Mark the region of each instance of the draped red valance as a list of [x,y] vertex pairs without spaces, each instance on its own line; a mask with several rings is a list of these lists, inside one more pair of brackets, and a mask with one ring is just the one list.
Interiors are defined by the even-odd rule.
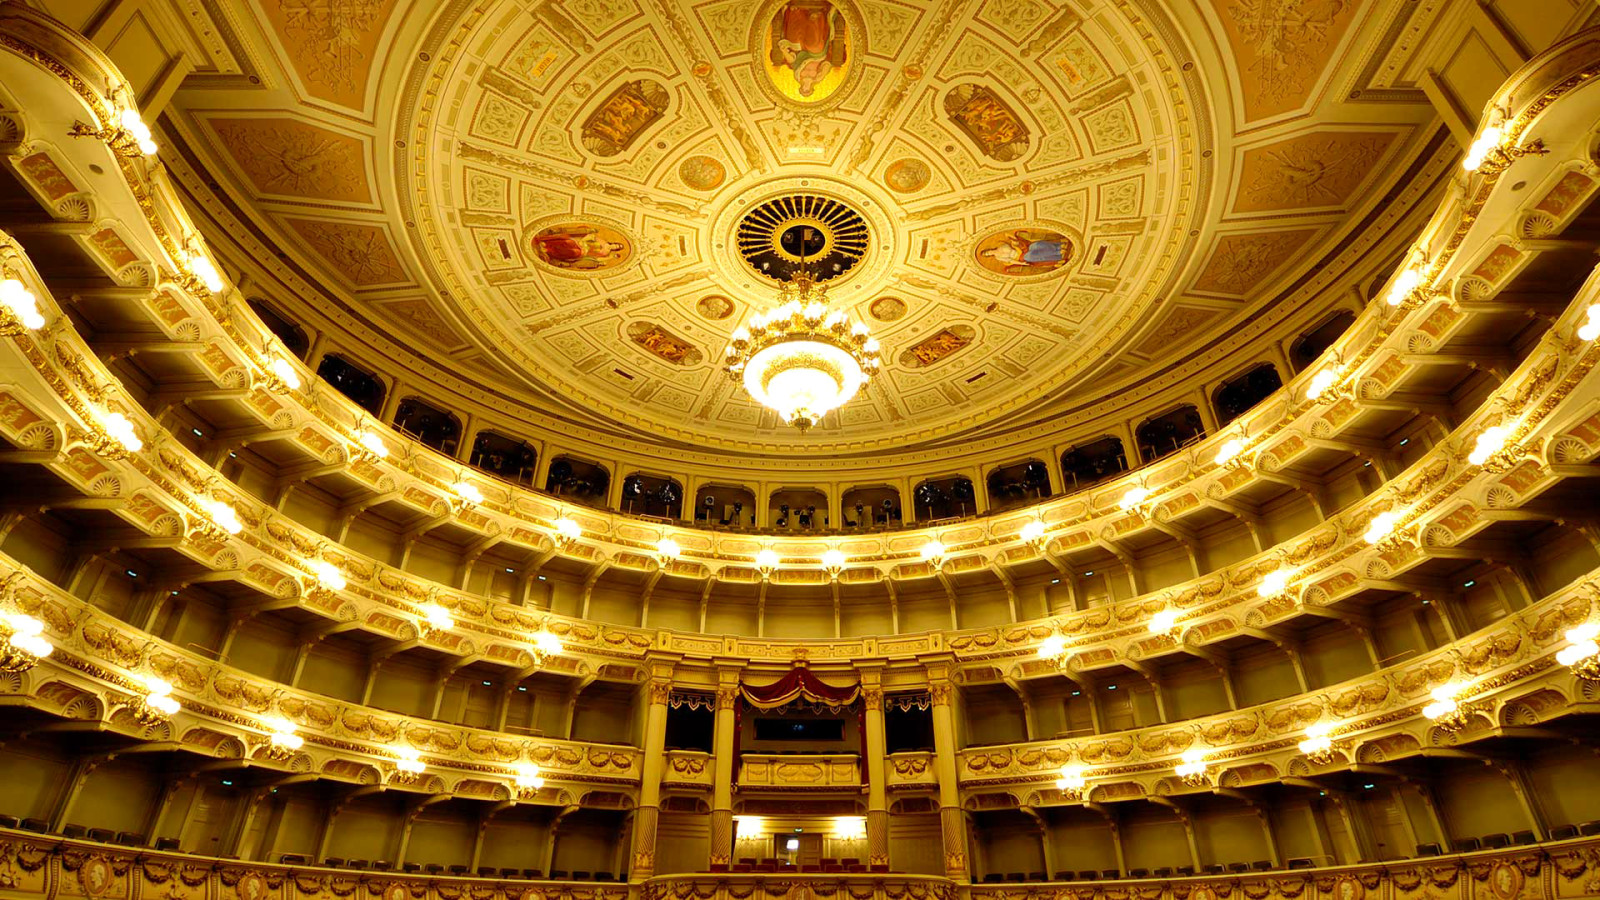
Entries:
[[844,706],[855,702],[860,694],[860,682],[844,687],[837,687],[826,684],[808,669],[798,667],[791,670],[777,681],[767,685],[753,685],[741,682],[740,687],[745,700],[758,709],[766,710],[776,708],[800,699],[832,706]]

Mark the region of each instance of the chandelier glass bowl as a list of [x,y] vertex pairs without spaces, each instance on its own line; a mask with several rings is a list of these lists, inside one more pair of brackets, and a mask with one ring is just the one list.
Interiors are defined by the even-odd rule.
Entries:
[[731,377],[741,382],[752,399],[773,410],[787,423],[804,431],[853,398],[880,368],[879,342],[871,337],[865,325],[830,307],[824,290],[807,271],[799,271],[781,287],[778,307],[756,316],[749,326],[737,329],[726,352],[725,367]]

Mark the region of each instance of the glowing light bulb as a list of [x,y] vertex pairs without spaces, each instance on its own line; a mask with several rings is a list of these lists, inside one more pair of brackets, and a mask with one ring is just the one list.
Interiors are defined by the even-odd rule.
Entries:
[[1225,442],[1218,450],[1215,460],[1217,465],[1224,466],[1236,458],[1243,452],[1244,442],[1238,438],[1234,438]]
[[397,756],[396,767],[398,771],[409,774],[421,774],[426,768],[420,759],[420,755],[414,748],[394,748]]
[[836,571],[843,568],[846,561],[846,557],[844,553],[836,548],[831,548],[822,554],[821,560],[823,568],[830,571]]
[[1587,318],[1585,324],[1579,327],[1576,332],[1577,338],[1582,341],[1593,341],[1600,337],[1600,303],[1589,306],[1586,313]]
[[779,555],[773,550],[769,548],[763,548],[756,554],[755,561],[758,568],[764,570],[770,570],[776,568],[780,561]]
[[330,590],[343,590],[348,582],[340,569],[331,563],[318,559],[313,559],[307,563],[321,586]]
[[1463,168],[1469,172],[1475,172],[1482,167],[1487,158],[1488,154],[1500,144],[1504,136],[1503,130],[1499,125],[1486,127],[1472,144],[1463,160]]
[[1067,642],[1061,635],[1050,635],[1043,640],[1037,650],[1038,657],[1048,659],[1056,659],[1064,655],[1067,650]]
[[1600,622],[1588,622],[1567,631],[1564,636],[1570,644],[1557,653],[1557,660],[1561,665],[1572,666],[1586,659],[1600,655]]
[[1129,511],[1138,507],[1151,496],[1151,490],[1142,486],[1130,489],[1119,501],[1119,507],[1124,511]]
[[1287,571],[1278,569],[1265,575],[1258,587],[1258,595],[1265,600],[1281,595],[1287,588],[1289,575]]
[[1308,386],[1307,397],[1314,401],[1319,399],[1334,385],[1338,378],[1337,372],[1332,369],[1323,369],[1314,376]]
[[514,767],[514,782],[518,788],[526,790],[538,790],[542,788],[545,782],[540,773],[538,766],[521,762]]
[[660,556],[670,559],[676,559],[680,556],[682,551],[680,546],[676,541],[671,538],[663,538],[657,542],[657,551]]
[[435,603],[428,603],[421,606],[422,613],[429,626],[436,630],[449,630],[453,628],[455,623],[452,615],[443,607]]
[[204,498],[199,502],[214,523],[230,534],[237,534],[241,532],[243,527],[233,507],[224,502],[209,498]]
[[143,449],[143,442],[138,436],[131,421],[121,413],[111,412],[104,415],[102,423],[107,434],[127,451],[136,453]]
[[201,252],[191,252],[187,258],[188,267],[195,276],[200,279],[209,292],[216,293],[223,291],[225,284],[220,273],[213,262]]
[[1370,544],[1378,544],[1393,533],[1399,521],[1399,513],[1392,511],[1387,511],[1374,516],[1363,538]]
[[540,631],[533,636],[532,643],[538,653],[545,656],[559,655],[564,649],[563,644],[559,637],[549,631]]
[[1045,524],[1037,518],[1026,523],[1021,530],[1020,535],[1021,539],[1026,542],[1031,543],[1035,542],[1043,538],[1047,530]]
[[1081,791],[1086,785],[1086,778],[1084,768],[1079,765],[1070,765],[1062,768],[1056,783],[1057,789],[1062,792],[1075,791]]
[[1150,634],[1164,634],[1173,631],[1178,622],[1179,612],[1170,608],[1159,611],[1151,617],[1148,627]]
[[484,495],[476,485],[468,481],[463,480],[455,483],[453,487],[456,493],[465,501],[471,504],[481,504],[484,500]]
[[380,459],[387,458],[389,451],[384,441],[376,432],[369,429],[363,429],[357,433],[358,442],[370,453]]
[[274,357],[269,364],[270,371],[291,390],[298,390],[302,385],[302,381],[290,362],[282,357]]
[[17,320],[27,329],[38,329],[46,323],[38,308],[36,296],[17,279],[8,278],[0,282],[0,304],[10,311]]
[[1333,728],[1332,723],[1317,723],[1306,730],[1307,737],[1299,743],[1300,753],[1310,756],[1328,752],[1331,748],[1331,740],[1330,735]]
[[935,560],[945,555],[946,551],[945,545],[937,539],[931,539],[921,546],[919,553],[922,560],[927,561]]
[[1510,432],[1508,427],[1497,425],[1486,429],[1477,437],[1475,445],[1468,458],[1470,464],[1480,466],[1501,451],[1506,445]]
[[1404,270],[1398,277],[1387,295],[1387,303],[1392,306],[1399,306],[1416,290],[1423,284],[1423,274],[1420,268],[1411,267]]
[[1205,771],[1207,766],[1203,751],[1196,748],[1185,751],[1181,756],[1181,763],[1175,767],[1176,773],[1184,778],[1202,775]]
[[578,522],[563,515],[553,522],[555,533],[562,539],[568,541],[573,541],[582,535],[582,529]]

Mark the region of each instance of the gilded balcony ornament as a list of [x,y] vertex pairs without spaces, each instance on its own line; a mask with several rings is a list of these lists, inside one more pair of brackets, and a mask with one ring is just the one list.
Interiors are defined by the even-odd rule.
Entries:
[[0,613],[0,672],[19,673],[30,669],[53,652],[53,646],[43,635],[44,623],[33,616],[21,613]]

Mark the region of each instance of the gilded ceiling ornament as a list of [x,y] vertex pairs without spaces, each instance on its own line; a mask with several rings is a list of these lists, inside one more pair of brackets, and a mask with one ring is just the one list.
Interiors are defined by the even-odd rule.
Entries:
[[1011,106],[989,87],[962,83],[945,95],[943,107],[946,114],[962,133],[972,141],[983,155],[1000,162],[1008,162],[1018,159],[1028,151],[1031,131]]
[[[1349,0],[1230,0],[1226,13],[1240,36],[1249,46],[1250,63],[1240,65],[1251,78],[1246,83],[1247,104],[1253,116],[1283,109],[1295,104],[1302,98],[1325,64],[1327,55],[1356,4]],[[1256,95],[1252,104],[1250,94]]]
[[605,157],[617,156],[629,148],[642,132],[663,116],[671,97],[664,86],[648,78],[624,83],[613,90],[585,120],[580,130],[583,146],[596,156]]
[[646,321],[639,321],[630,324],[627,329],[628,336],[638,347],[658,358],[675,365],[686,366],[697,366],[703,359],[703,354],[693,343],[674,334],[661,325]]
[[358,93],[365,79],[368,56],[367,45],[376,40],[376,33],[392,5],[382,0],[352,0],[330,3],[313,0],[278,0],[275,18],[281,21],[287,50],[299,65],[303,78],[344,95]]
[[710,191],[720,186],[725,180],[726,170],[722,163],[713,157],[702,155],[687,157],[680,164],[678,170],[679,176],[685,185],[695,190]]
[[403,282],[408,280],[382,229],[377,226],[351,223],[304,220],[290,220],[289,224],[305,239],[310,248],[327,260],[344,277],[357,286]]
[[905,302],[897,297],[880,297],[872,302],[869,307],[869,314],[874,318],[880,321],[887,322],[897,321],[904,316],[907,310]]
[[727,318],[733,313],[734,305],[730,299],[721,295],[708,295],[700,299],[696,305],[698,312],[707,319],[716,320],[722,320]]
[[1368,175],[1393,140],[1393,134],[1332,134],[1305,136],[1248,151],[1244,155],[1239,196],[1235,204],[1235,211],[1258,211],[1341,204]]
[[1220,239],[1210,263],[1195,283],[1194,290],[1242,296],[1256,289],[1265,278],[1277,271],[1312,234],[1310,229],[1260,234],[1229,235]]
[[969,325],[953,325],[939,331],[903,351],[898,358],[899,365],[911,368],[923,368],[934,364],[965,348],[974,342],[977,337],[976,329]]
[[258,120],[233,120],[214,123],[215,132],[259,191],[296,195],[320,199],[359,202],[369,199],[363,168],[360,141],[292,120],[262,119]]
[[893,161],[884,171],[884,184],[898,193],[914,193],[926,187],[931,179],[932,172],[928,164],[919,159],[906,158]]

